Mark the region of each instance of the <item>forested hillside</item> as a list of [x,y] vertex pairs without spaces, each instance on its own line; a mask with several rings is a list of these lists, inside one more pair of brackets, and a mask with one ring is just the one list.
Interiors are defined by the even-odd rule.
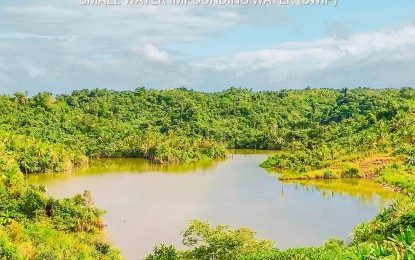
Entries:
[[40,93],[29,99],[22,93],[0,97],[0,135],[6,148],[16,159],[22,172],[60,171],[83,163],[90,157],[144,157],[159,163],[174,162],[183,162],[205,158],[225,157],[227,148],[249,148],[287,150],[297,152],[295,156],[268,161],[264,166],[278,166],[282,168],[294,168],[301,171],[324,168],[330,161],[344,154],[359,153],[390,153],[399,148],[401,153],[407,152],[415,137],[412,115],[415,91],[409,88],[398,90],[374,90],[368,89],[344,90],[315,89],[299,90],[284,90],[276,92],[256,92],[233,88],[222,92],[209,94],[180,89],[160,91],[139,88],[134,91],[117,92],[105,90],[89,90],[75,91],[70,95],[59,95],[55,97],[48,93]]
[[[45,195],[43,188],[24,186],[23,174],[53,171],[64,171],[85,164],[90,157],[142,157],[157,163],[184,163],[195,160],[226,157],[228,148],[243,148],[272,149],[281,151],[261,164],[264,168],[276,168],[284,173],[282,178],[320,178],[369,177],[390,185],[400,187],[406,194],[415,191],[414,179],[415,167],[415,91],[411,88],[376,90],[362,88],[351,90],[312,89],[269,92],[253,92],[248,90],[232,88],[219,93],[201,93],[182,88],[162,91],[139,88],[134,91],[85,90],[75,91],[70,95],[53,96],[49,93],[40,93],[30,98],[22,93],[0,97],[0,256],[12,259],[24,258],[37,259],[68,259],[68,254],[77,259],[100,258],[113,259],[119,257],[119,253],[111,248],[102,236],[102,211],[93,207],[88,193],[64,200],[56,200]],[[394,234],[387,233],[388,229],[380,229],[379,225],[387,222],[383,219],[370,223],[369,238],[356,233],[355,241],[377,243],[386,239],[397,239],[402,227],[412,224],[414,203],[410,200],[383,214],[393,217],[390,225],[396,229]],[[251,232],[243,229],[244,238],[233,238],[239,243],[251,238],[253,245],[234,255],[242,256],[244,251],[254,259],[263,259],[261,255],[252,254],[257,246],[264,242],[270,249],[270,243],[253,240]],[[281,251],[271,249],[263,252],[270,259],[284,259]],[[209,225],[196,223],[193,231],[197,236],[199,229],[210,230]],[[349,254],[357,254],[342,251],[343,246],[331,240],[330,248]],[[174,248],[163,248],[160,252],[177,254]],[[196,249],[185,254],[190,257],[202,254]],[[228,239],[228,230],[219,232],[223,239]],[[408,229],[406,235],[415,237],[415,231]],[[385,256],[393,247],[385,247]]]

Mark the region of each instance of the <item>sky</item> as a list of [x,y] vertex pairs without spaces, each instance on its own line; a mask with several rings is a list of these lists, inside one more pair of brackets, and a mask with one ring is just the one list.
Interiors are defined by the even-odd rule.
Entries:
[[10,94],[27,91],[30,96],[44,90],[56,94],[70,93],[76,89],[106,88],[116,90],[131,90],[143,86],[148,88],[165,89],[181,87],[207,92],[221,91],[233,86],[257,90],[303,89],[308,86],[322,88],[364,87],[381,88],[415,87],[415,0],[337,0],[337,4],[300,6],[298,0],[293,5],[255,5],[253,0],[247,5],[196,5],[189,0],[188,5],[171,5],[170,0],[164,5],[127,5],[121,0],[122,5],[81,5],[80,0],[0,0],[0,94]]

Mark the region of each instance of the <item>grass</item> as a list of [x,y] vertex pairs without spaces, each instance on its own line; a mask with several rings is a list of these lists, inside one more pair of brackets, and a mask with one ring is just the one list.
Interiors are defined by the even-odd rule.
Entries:
[[397,158],[386,154],[374,154],[366,157],[358,155],[353,155],[344,157],[340,160],[332,161],[327,161],[328,166],[322,169],[301,171],[291,170],[285,170],[278,168],[272,169],[269,171],[277,171],[281,174],[280,178],[281,180],[300,179],[329,179],[352,178],[371,178],[376,177],[381,170],[387,165],[398,160]]
[[415,193],[415,167],[413,166],[406,165],[401,162],[396,162],[388,165],[381,169],[375,179],[379,182],[384,183],[392,187],[396,190],[405,193]]

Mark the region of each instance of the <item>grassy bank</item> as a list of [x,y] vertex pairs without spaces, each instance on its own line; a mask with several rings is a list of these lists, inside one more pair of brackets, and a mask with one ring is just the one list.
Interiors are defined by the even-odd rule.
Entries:
[[338,160],[326,161],[322,162],[323,167],[319,169],[307,168],[298,169],[289,167],[284,168],[280,167],[271,167],[274,165],[281,165],[281,161],[293,159],[293,156],[286,153],[280,153],[269,158],[265,161],[261,163],[261,166],[271,171],[280,174],[279,180],[296,180],[319,179],[361,178],[372,179],[383,184],[385,188],[391,189],[401,193],[409,194],[415,192],[415,167],[407,163],[409,157],[403,156],[396,156],[388,154],[371,154],[367,155],[363,154],[358,155],[346,156]]
[[[313,169],[313,168],[297,170],[290,167],[283,168],[281,167],[274,167],[275,170],[282,173],[280,179],[284,180],[293,179],[328,179],[351,178],[375,178],[383,168],[392,162],[396,162],[398,158],[385,154],[371,154],[369,155],[354,155],[342,157],[341,159],[321,162],[324,166],[319,169]],[[292,156],[281,153],[274,156],[261,163],[261,166],[265,168],[268,166],[279,165],[281,160],[289,160]]]

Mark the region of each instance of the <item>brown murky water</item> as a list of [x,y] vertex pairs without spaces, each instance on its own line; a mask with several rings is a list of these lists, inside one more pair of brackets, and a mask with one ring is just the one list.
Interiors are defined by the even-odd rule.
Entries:
[[180,247],[181,239],[181,231],[185,230],[189,219],[207,220],[212,224],[229,224],[235,227],[246,226],[257,232],[257,237],[274,240],[279,248],[300,246],[322,245],[327,238],[332,237],[347,239],[354,226],[375,216],[381,207],[385,206],[398,195],[382,188],[376,183],[365,180],[305,181],[279,182],[277,174],[271,174],[257,165],[273,152],[246,150],[233,151],[234,155],[225,160],[199,162],[186,165],[153,165],[141,159],[103,159],[92,161],[90,167],[74,173],[66,173],[29,176],[28,182],[45,185],[49,194],[58,197],[72,196],[86,189],[90,190],[97,206],[108,211],[105,217],[108,234],[127,259],[140,259],[146,256],[156,244],[172,244]]

